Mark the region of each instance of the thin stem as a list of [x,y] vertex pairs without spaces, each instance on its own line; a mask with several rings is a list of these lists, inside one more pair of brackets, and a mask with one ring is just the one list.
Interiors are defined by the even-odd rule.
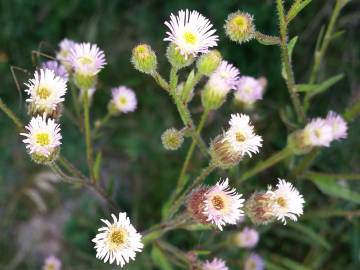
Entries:
[[89,111],[89,101],[88,92],[85,88],[83,100],[84,120],[85,134],[86,148],[87,162],[91,180],[94,181],[93,172],[93,152],[91,140],[90,118]]
[[166,80],[157,72],[153,74],[152,75],[152,76],[160,87],[166,91],[169,92],[169,85],[167,81],[166,83]]
[[103,126],[111,119],[112,115],[109,111],[108,111],[106,115],[100,120],[95,124],[95,129],[94,127],[93,134],[94,138],[96,138],[98,134],[98,133]]
[[3,102],[1,98],[0,99],[0,108],[13,122],[19,130],[22,130],[24,126],[20,119],[16,116],[10,108]]
[[296,91],[294,74],[293,72],[287,44],[287,26],[283,4],[283,0],[276,0],[277,4],[277,8],[279,16],[280,28],[280,46],[281,50],[282,62],[284,66],[286,74],[286,79],[285,79],[288,90],[299,121],[302,123],[305,121],[305,114],[303,109],[298,95]]
[[280,151],[275,153],[270,157],[266,160],[258,163],[255,167],[245,172],[242,176],[237,182],[237,186],[238,185],[243,182],[261,172],[273,166],[279,162],[292,155],[292,150],[286,147]]
[[304,171],[308,169],[314,160],[320,152],[320,149],[314,149],[309,153],[305,155],[305,156],[300,162],[292,171],[290,174],[293,178],[295,178],[302,174]]

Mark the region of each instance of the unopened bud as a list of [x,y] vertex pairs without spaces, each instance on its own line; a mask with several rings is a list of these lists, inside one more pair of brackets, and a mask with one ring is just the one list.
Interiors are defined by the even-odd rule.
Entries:
[[157,58],[155,53],[149,45],[145,44],[138,44],[132,51],[132,56],[131,61],[136,69],[142,72],[147,74],[151,74],[155,72],[157,68]]
[[30,154],[31,159],[36,163],[42,165],[49,165],[51,164],[58,159],[60,150],[60,147],[57,147],[53,149],[49,155],[42,155],[44,154],[34,152]]
[[248,41],[254,38],[255,32],[255,27],[253,21],[253,16],[247,13],[238,11],[237,12],[229,14],[224,26],[226,33],[231,40],[240,43],[240,44]]
[[212,50],[205,54],[200,57],[197,61],[197,66],[198,70],[201,74],[209,76],[212,73],[217,69],[221,62],[222,58],[220,52],[217,50]]
[[176,150],[179,148],[180,148],[183,143],[184,139],[183,132],[178,130],[174,128],[169,128],[162,134],[161,139],[163,145],[166,150]]

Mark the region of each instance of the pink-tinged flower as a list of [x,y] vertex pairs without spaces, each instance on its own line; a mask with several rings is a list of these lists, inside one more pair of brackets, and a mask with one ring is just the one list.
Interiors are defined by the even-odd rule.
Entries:
[[228,182],[228,178],[223,181],[219,181],[213,186],[209,189],[205,195],[204,206],[203,214],[207,217],[207,221],[215,225],[222,231],[224,226],[227,224],[236,224],[244,214],[244,213],[241,209],[245,200],[241,198],[243,196],[236,192],[234,188],[229,187]]
[[202,270],[229,270],[229,269],[226,265],[225,261],[221,259],[217,258],[215,258],[211,261],[208,261],[208,260],[204,262],[202,266]]
[[246,260],[244,266],[244,270],[261,270],[265,269],[265,266],[263,258],[259,255],[255,253],[253,253],[249,255],[249,256]]
[[333,139],[333,134],[332,128],[324,119],[320,118],[316,118],[306,125],[302,132],[303,142],[306,146],[324,146],[328,147]]
[[254,229],[247,227],[245,227],[242,231],[236,234],[235,239],[236,244],[240,247],[247,248],[252,248],[256,246],[259,240],[259,233]]
[[60,270],[61,268],[62,263],[61,262],[58,258],[52,255],[46,258],[44,264],[42,268],[42,270]]
[[212,28],[213,26],[209,20],[196,11],[191,11],[187,10],[180,10],[177,15],[171,14],[170,21],[166,21],[165,24],[169,29],[171,31],[167,32],[166,31],[167,37],[163,40],[173,42],[180,51],[180,53],[186,57],[190,55],[195,56],[199,53],[206,53],[208,49],[217,45],[218,37],[215,33],[216,31]]
[[65,38],[59,43],[60,51],[58,51],[57,55],[57,59],[61,60],[59,61],[69,62],[70,53],[75,44],[77,43],[72,40]]
[[217,89],[217,91],[222,92],[226,94],[231,90],[236,88],[237,80],[238,82],[240,72],[239,69],[230,63],[224,60],[222,60],[222,61],[217,69],[211,75],[208,83],[210,84],[212,88]]
[[104,52],[98,48],[97,44],[85,43],[75,44],[71,51],[70,56],[70,60],[73,68],[76,73],[82,76],[94,76],[106,65],[106,61]]
[[124,86],[120,86],[112,89],[112,102],[117,110],[122,113],[134,112],[137,106],[137,101],[136,96],[133,90],[129,88]]
[[42,62],[42,66],[41,64],[42,69],[47,69],[52,70],[55,74],[55,75],[60,77],[65,80],[68,81],[69,75],[65,67],[57,61],[47,61],[43,63]]
[[256,101],[262,99],[264,91],[264,84],[262,80],[253,78],[254,77],[246,76],[241,76],[236,85],[235,98],[236,100],[249,105],[253,104]]
[[332,131],[332,136],[333,140],[345,139],[347,136],[347,131],[348,127],[346,121],[338,114],[332,111],[330,111],[327,116],[325,120],[327,125],[328,125],[331,127]]

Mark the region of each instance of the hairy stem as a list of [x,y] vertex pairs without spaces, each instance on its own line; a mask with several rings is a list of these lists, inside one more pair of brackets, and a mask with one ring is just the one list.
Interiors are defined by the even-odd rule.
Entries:
[[86,148],[86,152],[88,167],[91,181],[95,180],[93,176],[93,152],[91,140],[91,135],[89,106],[89,101],[88,92],[85,88],[83,100],[84,120],[85,134]]

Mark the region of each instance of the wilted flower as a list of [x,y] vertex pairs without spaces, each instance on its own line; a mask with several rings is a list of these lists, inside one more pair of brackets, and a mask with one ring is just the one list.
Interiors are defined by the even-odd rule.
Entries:
[[62,78],[55,75],[54,71],[47,69],[40,69],[40,71],[34,73],[34,78],[29,80],[29,82],[25,84],[28,88],[24,91],[29,95],[29,98],[25,100],[29,103],[29,112],[32,114],[41,114],[45,113],[46,115],[57,116],[58,106],[59,108],[60,103],[64,101],[64,95],[66,94],[67,88],[66,81]]
[[112,91],[112,99],[109,106],[110,110],[110,112],[115,113],[126,113],[135,111],[135,110],[137,106],[137,101],[136,96],[133,90],[125,86],[118,86],[120,87],[113,88]]
[[228,179],[224,179],[226,180],[219,181],[206,192],[204,196],[205,199],[204,202],[203,214],[207,217],[207,221],[211,223],[216,225],[221,231],[226,224],[235,224],[239,221],[240,217],[244,215],[243,211],[241,209],[245,200],[241,198],[243,196],[236,192],[234,188],[229,187],[228,183]]
[[35,162],[43,164],[52,162],[57,156],[61,142],[62,137],[60,133],[60,128],[58,124],[56,124],[54,120],[50,118],[46,119],[45,113],[43,116],[38,115],[37,117],[33,117],[30,122],[28,126],[25,127],[28,133],[19,133],[27,138],[22,141],[25,143],[30,155]]
[[245,227],[243,230],[235,235],[235,239],[234,239],[237,246],[245,248],[252,248],[256,246],[259,240],[259,234],[256,230],[251,228]]
[[155,72],[157,67],[157,58],[155,53],[149,45],[145,44],[138,44],[132,51],[132,56],[131,61],[136,69],[142,72],[147,74],[151,74]]
[[244,265],[244,270],[261,270],[265,269],[265,266],[264,261],[261,256],[255,253],[251,253],[247,258]]
[[226,265],[225,261],[221,259],[217,258],[215,258],[211,261],[208,261],[208,260],[203,263],[202,268],[201,270],[229,270],[229,269]]
[[184,137],[183,132],[178,130],[174,128],[169,128],[161,135],[161,139],[163,146],[166,150],[176,150],[180,148],[183,143],[184,139]]
[[255,32],[255,27],[253,21],[253,16],[247,13],[238,11],[237,12],[229,14],[224,26],[226,33],[231,40],[240,43],[246,42],[254,38]]
[[200,14],[196,11],[191,11],[187,10],[180,10],[177,15],[171,14],[170,21],[166,21],[165,24],[170,30],[167,34],[167,37],[163,40],[172,42],[176,44],[176,48],[180,50],[181,54],[186,57],[189,55],[195,56],[199,53],[203,53],[207,52],[209,48],[217,45],[218,37],[215,33],[216,31],[212,29],[212,25],[209,20]]
[[65,67],[57,61],[56,61],[50,60],[52,61],[47,61],[41,64],[42,69],[47,69],[52,70],[55,74],[55,75],[60,77],[65,80],[68,81],[69,75]]
[[141,240],[141,236],[134,228],[126,214],[127,213],[120,213],[118,218],[112,213],[113,222],[112,223],[107,220],[102,219],[100,220],[106,224],[106,226],[99,229],[100,231],[92,241],[95,243],[95,248],[97,253],[96,257],[101,260],[103,259],[105,263],[109,261],[110,265],[111,264],[116,261],[116,264],[122,267],[131,260],[129,259],[135,260],[136,252],[141,252],[144,246]]
[[208,224],[207,217],[204,213],[204,208],[205,196],[208,191],[209,191],[210,187],[206,186],[200,186],[191,191],[192,192],[188,195],[187,202],[187,209],[188,211],[195,220],[203,224]]
[[45,259],[44,266],[43,264],[42,270],[61,270],[61,266],[62,264],[60,260],[56,257],[52,255]]
[[348,129],[346,121],[338,114],[332,111],[330,111],[327,116],[325,120],[326,124],[331,127],[332,131],[332,139],[335,140],[343,139],[347,137],[347,129]]
[[263,80],[252,78],[254,77],[246,76],[242,76],[237,82],[235,94],[235,99],[240,102],[249,105],[253,104],[256,101],[262,99],[264,91],[264,85]]

